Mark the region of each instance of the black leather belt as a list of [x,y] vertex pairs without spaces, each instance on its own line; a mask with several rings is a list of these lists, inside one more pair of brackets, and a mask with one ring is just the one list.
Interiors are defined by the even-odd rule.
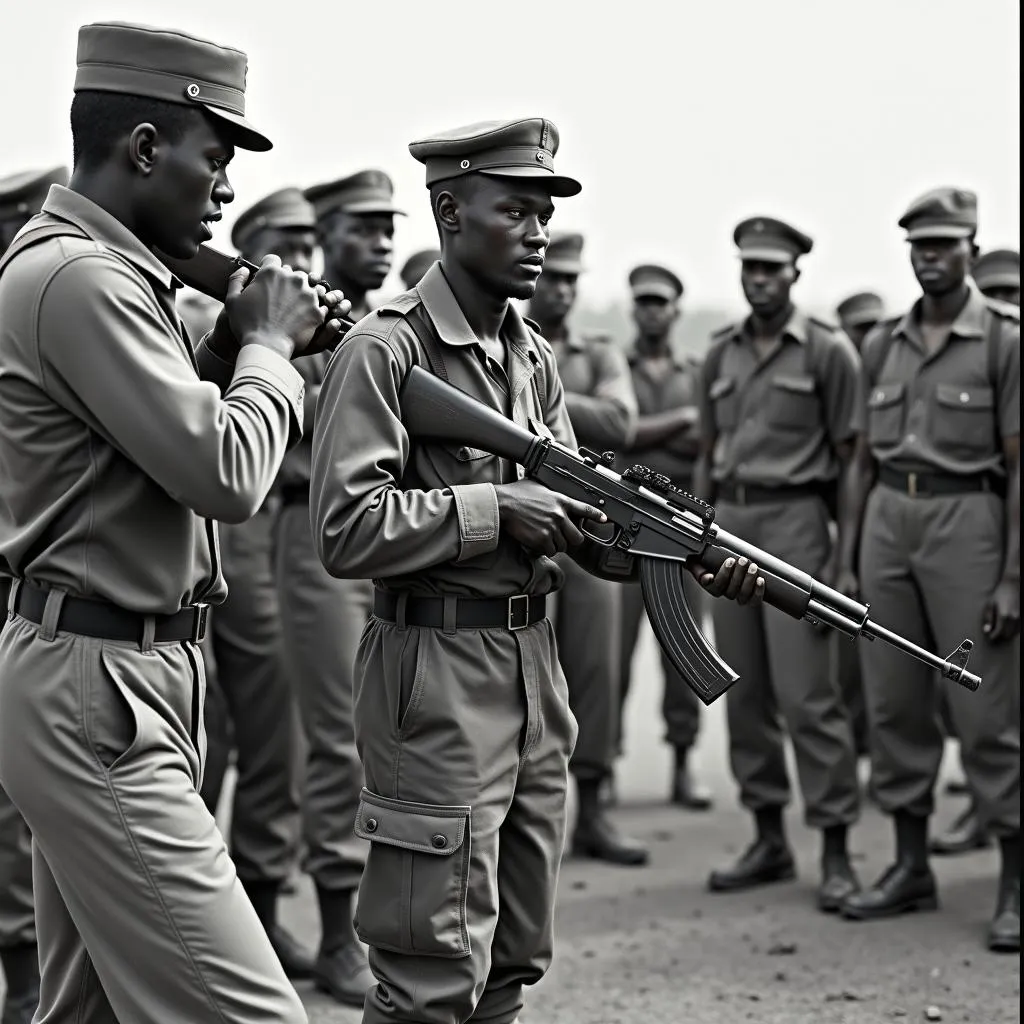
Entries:
[[[81,635],[115,641],[139,643],[143,640],[146,616],[119,607],[111,603],[65,595],[55,629]],[[174,614],[152,616],[155,620],[154,642],[202,641],[206,634],[209,605],[200,603],[188,606]],[[41,625],[49,591],[22,580],[15,601],[14,612],[32,623]]]
[[[519,595],[507,598],[479,599],[452,597],[430,597],[405,595],[404,621],[408,625],[435,628],[471,629],[500,628],[516,631],[542,620],[546,614],[546,596]],[[376,590],[374,596],[374,614],[385,621],[398,622],[400,594]],[[454,622],[445,623],[445,603],[454,604]]]
[[822,497],[825,485],[818,483],[799,485],[770,487],[761,485],[726,482],[719,482],[715,484],[716,500],[741,505],[749,505],[788,501],[811,497]]
[[310,489],[308,483],[299,484],[281,485],[277,492],[280,496],[281,507],[285,507],[296,504],[309,504],[310,498]]
[[910,473],[899,471],[881,464],[878,469],[878,482],[885,486],[913,497],[923,497],[952,495],[981,492],[999,492],[1001,488],[998,480],[988,473],[965,475],[934,473]]

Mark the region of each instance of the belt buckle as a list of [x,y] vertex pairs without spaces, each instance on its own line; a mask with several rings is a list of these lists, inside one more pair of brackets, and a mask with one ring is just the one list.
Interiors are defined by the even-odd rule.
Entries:
[[912,472],[907,475],[907,492],[909,497],[916,497],[918,494],[918,482],[916,472]]
[[206,633],[210,605],[207,603],[196,603],[193,607],[193,621],[191,637],[191,642],[196,645],[200,644],[205,637]]
[[508,599],[507,628],[511,631],[518,631],[529,626],[529,595],[516,595]]

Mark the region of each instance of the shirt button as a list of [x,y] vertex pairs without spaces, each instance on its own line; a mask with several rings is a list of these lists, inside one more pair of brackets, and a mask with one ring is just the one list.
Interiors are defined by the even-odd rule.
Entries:
[[961,392],[959,396],[960,403],[968,403],[970,399],[969,393],[965,392]]
[[907,437],[908,442],[916,443],[918,437],[914,434],[909,434]]
[[370,818],[365,821],[364,827],[366,831],[372,834],[376,832],[378,827],[378,823],[375,818]]

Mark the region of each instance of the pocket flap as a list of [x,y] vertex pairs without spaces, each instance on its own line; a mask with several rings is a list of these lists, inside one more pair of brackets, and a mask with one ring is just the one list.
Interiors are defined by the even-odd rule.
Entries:
[[729,377],[721,377],[712,382],[709,389],[709,396],[711,400],[715,400],[724,396],[732,391],[735,386],[735,378]]
[[456,459],[461,462],[469,462],[481,459],[493,457],[491,453],[478,449],[463,445],[445,445],[444,448]]
[[364,788],[361,793],[354,831],[362,839],[435,855],[448,856],[462,847],[471,811],[471,806],[425,804],[382,797]]
[[953,385],[938,384],[936,394],[939,404],[953,408],[978,409],[992,409],[994,404],[994,395],[992,387],[965,387]]
[[802,394],[813,394],[817,388],[813,377],[804,375],[776,375],[773,379],[774,386],[786,391]]
[[868,398],[868,406],[872,409],[882,408],[896,403],[902,399],[905,386],[902,382],[896,383],[880,384],[873,387]]

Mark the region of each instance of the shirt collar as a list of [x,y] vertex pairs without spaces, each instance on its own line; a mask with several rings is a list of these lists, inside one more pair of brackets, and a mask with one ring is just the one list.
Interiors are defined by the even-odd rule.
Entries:
[[[980,339],[984,337],[984,320],[987,303],[982,293],[972,281],[968,280],[968,298],[952,324],[950,330],[950,335],[965,339]],[[920,297],[900,320],[894,332],[916,340],[920,338],[920,313],[921,301]]]
[[[798,309],[794,307],[789,318],[784,325],[781,332],[783,337],[789,336],[801,344],[806,344],[808,337],[808,328],[807,317]],[[752,318],[748,316],[729,337],[734,341],[739,341],[752,336]]]
[[53,184],[42,207],[42,212],[56,218],[65,220],[79,227],[92,239],[126,259],[148,276],[154,279],[168,289],[180,287],[181,283],[163,263],[123,224],[103,208],[81,194],[65,187]]

